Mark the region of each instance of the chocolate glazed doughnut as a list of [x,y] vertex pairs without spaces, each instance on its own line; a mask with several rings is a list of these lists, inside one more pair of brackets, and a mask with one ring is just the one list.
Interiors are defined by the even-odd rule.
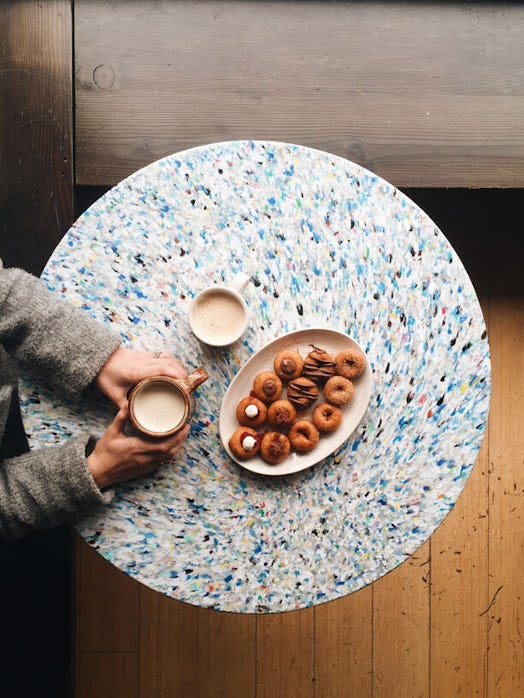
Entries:
[[293,403],[297,409],[306,409],[318,398],[318,386],[311,380],[304,377],[300,377],[288,383],[287,396],[288,400]]
[[326,351],[311,344],[313,350],[307,356],[304,363],[302,374],[316,383],[320,384],[324,383],[327,379],[335,374],[335,360],[333,356]]
[[289,432],[289,439],[292,446],[296,451],[305,452],[312,450],[317,444],[319,440],[319,431],[312,421],[307,419],[300,419],[293,424]]

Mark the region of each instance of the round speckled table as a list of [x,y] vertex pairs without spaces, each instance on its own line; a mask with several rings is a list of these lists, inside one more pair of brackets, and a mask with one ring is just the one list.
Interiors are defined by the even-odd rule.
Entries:
[[[456,502],[476,459],[487,420],[490,389],[489,349],[482,315],[472,284],[448,241],[427,216],[397,189],[365,169],[333,155],[295,145],[267,142],[235,142],[203,146],[167,157],[130,176],[95,203],[73,226],[51,257],[43,276],[50,289],[119,331],[125,344],[137,348],[165,347],[177,354],[188,367],[206,366],[212,380],[201,386],[191,432],[180,458],[151,477],[118,487],[113,504],[77,523],[80,534],[119,569],[160,592],[192,604],[237,612],[279,612],[335,599],[371,583],[403,561],[428,538]],[[330,327],[350,335],[366,350],[373,372],[373,393],[360,427],[335,454],[306,471],[277,479],[249,473],[230,460],[220,444],[217,418],[224,393],[239,368],[259,348],[284,333],[308,327]],[[206,350],[189,332],[186,313],[192,296],[206,284],[227,282],[240,270],[253,278],[244,295],[253,315],[244,340],[225,350]],[[33,383],[23,389],[24,419],[33,444],[41,447],[87,429],[101,434],[113,416],[112,408],[89,397],[79,404],[70,404]]]

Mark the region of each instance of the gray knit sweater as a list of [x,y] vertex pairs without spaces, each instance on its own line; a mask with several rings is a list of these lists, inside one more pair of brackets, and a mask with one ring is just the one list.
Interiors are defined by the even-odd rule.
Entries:
[[[46,382],[66,396],[76,398],[90,385],[103,365],[120,343],[119,337],[83,312],[66,303],[47,290],[40,280],[19,269],[4,269],[0,259],[0,441],[3,435],[12,397],[18,382],[19,370],[28,367],[39,372]],[[68,440],[60,445],[33,451],[17,457],[0,461],[0,539],[16,538],[33,529],[51,527],[68,520],[108,501],[111,497],[98,489],[87,467],[86,448],[90,434]]]

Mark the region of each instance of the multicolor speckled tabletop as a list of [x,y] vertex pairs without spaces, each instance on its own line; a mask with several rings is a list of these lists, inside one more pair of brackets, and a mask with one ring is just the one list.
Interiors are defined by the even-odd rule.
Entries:
[[[450,244],[425,213],[393,186],[358,165],[320,151],[283,143],[242,141],[204,146],[170,156],[138,171],[110,191],[81,216],[56,249],[42,276],[51,290],[120,332],[125,344],[136,348],[164,348],[177,354],[188,367],[205,366],[211,379],[200,388],[191,433],[179,458],[153,476],[118,487],[113,504],[77,523],[78,532],[101,554],[130,576],[165,594],[196,605],[237,612],[277,612],[305,607],[340,597],[369,584],[402,562],[427,539],[454,505],[474,465],[487,421],[490,390],[489,349],[482,314],[472,284]],[[253,352],[284,333],[308,327],[330,327],[350,335],[366,350],[373,372],[373,394],[361,426],[335,454],[308,470],[279,479],[248,473],[230,460],[220,444],[217,422],[222,397],[234,375]],[[245,295],[253,321],[241,342],[222,350],[206,349],[189,333],[187,307],[198,290],[211,283],[227,283],[240,270],[252,276]],[[41,447],[85,430],[102,433],[115,412],[109,405],[88,397],[79,404],[69,403],[33,383],[23,388],[24,420],[33,445]]]

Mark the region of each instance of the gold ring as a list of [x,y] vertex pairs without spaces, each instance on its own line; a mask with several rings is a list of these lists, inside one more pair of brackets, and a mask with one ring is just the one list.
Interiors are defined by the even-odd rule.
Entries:
[[153,352],[153,358],[156,359],[160,358],[162,352],[160,350],[156,350],[154,351]]

